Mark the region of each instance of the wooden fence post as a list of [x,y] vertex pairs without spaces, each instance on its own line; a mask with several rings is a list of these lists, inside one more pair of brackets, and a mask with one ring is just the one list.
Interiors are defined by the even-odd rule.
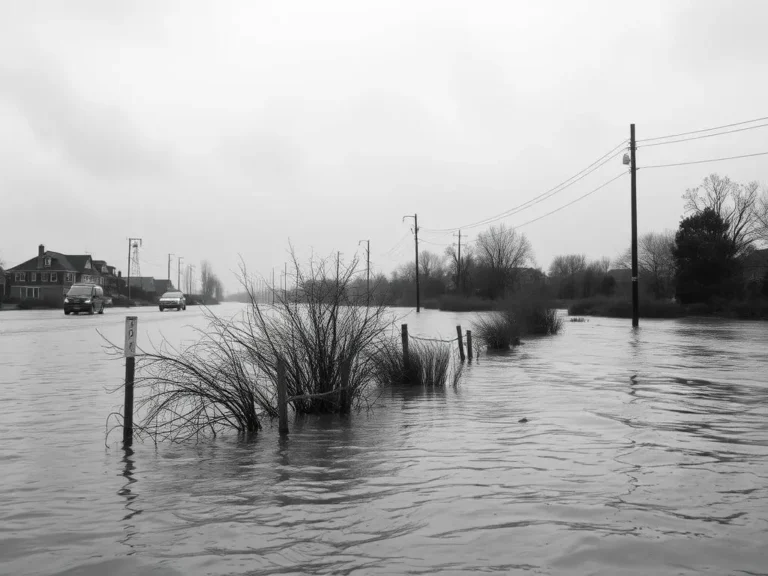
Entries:
[[472,335],[472,331],[467,329],[466,333],[467,341],[467,350],[468,360],[471,362],[473,359],[473,350]]
[[135,369],[135,359],[137,328],[137,316],[127,316],[125,326],[125,334],[124,355],[126,359],[124,404],[123,421],[123,443],[126,448],[132,446],[133,428],[134,377]]
[[407,371],[410,366],[409,351],[409,344],[408,329],[407,324],[402,324],[402,338],[403,356],[403,360],[404,367]]
[[289,434],[288,421],[287,390],[286,373],[284,360],[282,358],[278,358],[277,365],[277,382],[278,404],[278,415],[279,425],[278,427],[280,435]]
[[340,413],[345,414],[349,412],[350,408],[351,395],[349,390],[351,367],[351,358],[346,358],[341,365],[341,379],[340,402]]
[[461,327],[459,324],[456,328],[458,337],[458,344],[461,363],[465,361],[465,356],[463,338]]

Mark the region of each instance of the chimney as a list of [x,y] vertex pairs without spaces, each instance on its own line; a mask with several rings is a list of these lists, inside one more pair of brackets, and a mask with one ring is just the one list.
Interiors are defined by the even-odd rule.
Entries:
[[38,253],[38,257],[37,268],[39,269],[43,268],[43,258],[45,250],[45,248],[43,244],[39,245]]
[[118,271],[118,278],[121,278],[122,276],[121,271]]

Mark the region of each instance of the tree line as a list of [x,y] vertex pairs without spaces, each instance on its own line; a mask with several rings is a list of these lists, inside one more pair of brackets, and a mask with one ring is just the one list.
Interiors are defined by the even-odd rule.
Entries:
[[[656,299],[676,299],[683,304],[708,301],[714,298],[732,299],[768,294],[768,280],[764,272],[765,253],[759,260],[759,248],[768,244],[768,190],[755,181],[743,184],[717,174],[706,176],[700,186],[688,189],[683,196],[685,212],[677,231],[652,231],[638,237],[638,266],[641,288],[645,297]],[[525,234],[502,223],[490,227],[479,235],[474,243],[462,247],[460,258],[456,247],[450,246],[442,254],[427,250],[419,252],[419,269],[422,299],[428,301],[448,294],[494,300],[507,297],[524,288],[554,298],[570,300],[598,296],[628,296],[631,285],[631,247],[627,248],[612,258],[606,257],[590,260],[583,254],[567,254],[555,256],[547,272],[535,266],[533,247]],[[395,304],[415,305],[415,267],[413,263],[403,263],[387,278],[380,274],[374,282],[377,291],[386,292]]]

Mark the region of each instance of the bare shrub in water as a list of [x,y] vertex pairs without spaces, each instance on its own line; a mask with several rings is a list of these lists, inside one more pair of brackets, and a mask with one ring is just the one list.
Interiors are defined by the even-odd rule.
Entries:
[[477,317],[473,324],[473,333],[478,340],[489,349],[494,350],[505,350],[520,343],[520,327],[515,318],[510,314],[498,311],[489,314]]
[[[225,427],[246,433],[260,430],[263,419],[277,416],[277,359],[284,360],[289,401],[295,413],[346,412],[354,405],[367,399],[366,388],[375,381],[375,362],[378,350],[388,341],[387,332],[394,321],[381,302],[373,302],[366,292],[353,283],[357,260],[346,266],[334,261],[332,266],[325,260],[312,260],[305,273],[294,258],[297,288],[291,292],[274,290],[275,306],[262,304],[243,266],[241,279],[250,300],[241,316],[227,319],[206,310],[208,328],[197,330],[199,342],[177,350],[164,341],[150,352],[141,351],[137,356],[136,398],[137,434],[150,436],[155,440],[181,441],[205,434],[215,435]],[[111,344],[107,347],[116,355],[122,354],[121,347]],[[343,381],[342,366],[349,366],[347,380]]]
[[[382,297],[375,301],[366,293],[365,285],[353,282],[359,262],[355,259],[347,266],[335,260],[312,260],[304,271],[294,257],[295,289],[277,294],[275,307],[259,305],[252,283],[245,281],[244,286],[251,299],[244,320],[235,330],[237,337],[247,343],[252,361],[272,382],[276,382],[277,358],[285,360],[288,392],[295,410],[300,413],[346,412],[353,403],[362,399],[364,389],[373,380],[374,357],[394,320],[384,306]],[[342,366],[347,361],[350,365],[349,378],[342,395]]]

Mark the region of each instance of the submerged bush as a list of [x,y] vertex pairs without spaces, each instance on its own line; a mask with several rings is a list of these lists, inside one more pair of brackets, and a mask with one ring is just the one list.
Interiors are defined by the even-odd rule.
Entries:
[[[366,294],[350,289],[357,265],[357,259],[341,269],[335,261],[328,267],[325,260],[313,260],[305,273],[294,258],[297,290],[291,293],[275,291],[275,306],[258,303],[254,286],[243,267],[240,277],[251,301],[242,315],[232,318],[221,317],[206,309],[208,328],[198,330],[199,342],[182,349],[174,349],[165,340],[148,352],[137,355],[136,400],[138,419],[137,432],[158,439],[183,440],[203,434],[215,434],[226,428],[244,432],[257,432],[263,420],[277,415],[277,360],[284,361],[289,404],[296,413],[343,413],[367,399],[367,388],[377,381],[375,369],[379,351],[391,338],[386,335],[394,320],[381,303],[372,302]],[[111,352],[121,356],[122,348],[111,344]]]
[[519,324],[513,316],[509,314],[501,312],[494,312],[488,315],[478,316],[473,325],[473,334],[483,345],[492,350],[501,350],[508,349],[513,346],[519,345],[521,332]]

